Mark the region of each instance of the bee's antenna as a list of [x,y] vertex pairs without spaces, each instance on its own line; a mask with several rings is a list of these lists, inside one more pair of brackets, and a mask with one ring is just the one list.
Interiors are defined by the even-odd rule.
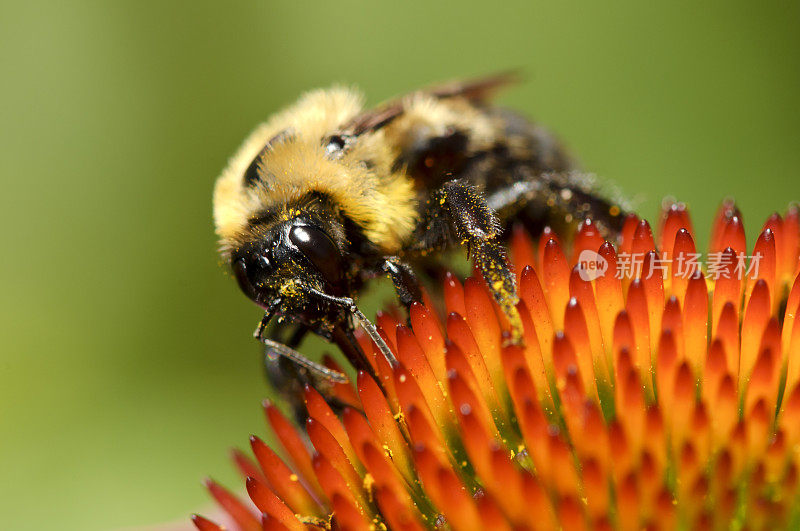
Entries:
[[307,291],[322,299],[344,308],[350,312],[361,327],[374,342],[391,366],[395,367],[398,365],[398,361],[386,343],[378,332],[375,326],[360,310],[356,305],[353,299],[348,297],[339,297],[330,295],[310,287],[306,287]]

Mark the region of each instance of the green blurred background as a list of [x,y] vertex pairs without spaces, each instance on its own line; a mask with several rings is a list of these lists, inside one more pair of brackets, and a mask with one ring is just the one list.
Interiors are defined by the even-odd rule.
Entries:
[[730,1],[699,7],[696,2],[645,2],[630,0],[621,2],[370,2],[135,2],[5,3],[0,12],[0,140],[1,210],[3,235],[0,379],[0,526],[6,529],[104,529],[180,519],[208,502],[199,480],[207,474],[237,486],[226,452],[231,445],[246,446],[248,433],[265,433],[258,404],[265,393],[258,350],[250,335],[260,312],[238,292],[217,261],[211,218],[211,189],[218,170],[253,126],[309,88],[340,82],[359,84],[374,102],[434,81],[520,67],[529,80],[501,96],[503,103],[523,110],[557,131],[588,168],[619,185],[652,220],[661,197],[671,194],[690,203],[701,242],[707,241],[708,223],[720,199],[731,194],[740,200],[751,242],[764,217],[800,197],[800,8],[797,3]]

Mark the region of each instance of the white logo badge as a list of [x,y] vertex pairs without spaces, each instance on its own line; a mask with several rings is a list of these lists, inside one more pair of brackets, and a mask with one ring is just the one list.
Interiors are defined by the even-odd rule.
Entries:
[[608,269],[608,263],[606,259],[596,252],[587,249],[582,251],[579,256],[577,265],[580,278],[585,281],[591,281],[605,275]]

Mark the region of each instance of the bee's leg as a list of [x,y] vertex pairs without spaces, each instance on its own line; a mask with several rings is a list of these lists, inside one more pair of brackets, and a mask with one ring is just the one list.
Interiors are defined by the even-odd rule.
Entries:
[[625,219],[625,202],[619,198],[607,197],[595,189],[595,185],[591,176],[575,172],[564,173],[543,173],[529,179],[522,179],[495,190],[486,196],[487,204],[504,220],[513,219],[521,222],[534,234],[538,234],[545,225],[549,225],[562,235],[571,235],[578,223],[588,218],[594,222],[604,237],[613,240],[618,237]]
[[519,300],[514,277],[507,262],[505,249],[501,241],[501,227],[496,215],[476,188],[463,180],[454,180],[445,183],[443,187],[432,194],[422,213],[421,219],[414,237],[417,243],[410,249],[422,253],[443,247],[454,235],[467,249],[468,256],[472,256],[476,265],[487,283],[492,294],[511,324],[511,341],[518,344],[522,339],[522,323],[516,305]]
[[422,295],[418,279],[409,265],[403,262],[396,256],[386,257],[381,267],[389,276],[393,284],[399,300],[408,310],[414,302],[422,302]]
[[[261,324],[254,335],[265,347],[265,356],[264,363],[268,378],[278,390],[286,384],[285,380],[287,376],[294,381],[311,385],[316,388],[335,383],[343,383],[348,381],[346,375],[311,360],[295,350],[310,330],[304,325],[297,323],[286,341],[264,337],[264,330]],[[273,336],[278,336],[278,329],[273,329]]]
[[347,381],[345,375],[307,359],[295,350],[310,330],[306,325],[298,324],[292,328],[287,326],[288,338],[284,341],[278,341],[280,335],[276,329],[272,329],[274,339],[268,339],[262,336],[259,340],[265,345],[264,356],[264,366],[267,379],[275,393],[281,396],[297,422],[304,423],[307,417],[305,402],[305,385],[310,386],[317,390],[335,410],[342,407],[337,400],[328,396],[328,391],[335,382]]
[[[350,317],[371,339],[391,366],[396,366],[398,362],[386,343],[380,335],[374,324],[359,309],[352,298],[331,295],[311,287],[305,286],[307,292],[344,310]],[[332,329],[330,338],[334,341],[357,369],[369,371],[371,366],[355,338],[354,330],[348,321],[337,323]]]
[[[272,391],[283,400],[296,421],[302,424],[306,419],[307,414],[304,405],[304,386],[310,383],[306,374],[301,371],[300,367],[291,360],[274,352],[268,344],[264,344],[263,357],[263,367],[267,382]],[[306,328],[299,324],[293,331],[288,325],[273,325],[269,335],[276,341],[281,341],[286,334],[283,332],[289,332],[290,340],[296,336],[304,336],[305,332],[300,331]],[[295,348],[302,338],[297,338],[291,348]],[[263,343],[263,329],[262,335],[256,339]]]

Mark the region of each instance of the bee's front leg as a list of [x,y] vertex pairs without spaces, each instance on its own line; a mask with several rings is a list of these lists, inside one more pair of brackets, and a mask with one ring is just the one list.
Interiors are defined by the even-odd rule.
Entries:
[[[272,330],[271,337],[266,337],[262,334],[257,332],[256,337],[264,346],[264,365],[268,379],[276,389],[285,389],[287,385],[287,379],[294,383],[299,383],[301,388],[307,384],[317,388],[336,383],[342,383],[347,381],[346,375],[342,374],[304,356],[296,350],[310,330],[307,326],[299,323],[292,325],[278,325]],[[289,335],[284,341],[281,337],[281,331],[289,331]]]
[[394,286],[398,298],[406,309],[410,308],[411,304],[422,301],[422,294],[418,279],[409,265],[403,262],[397,256],[391,256],[385,258],[380,268],[388,274]]
[[507,317],[511,326],[511,341],[519,344],[522,340],[522,322],[516,307],[519,300],[514,276],[506,260],[506,252],[504,246],[500,240],[502,229],[497,217],[482,195],[474,186],[463,180],[453,180],[446,183],[430,197],[423,210],[410,250],[423,254],[442,247],[454,237],[463,245],[467,247],[468,256],[472,256],[496,301]]

